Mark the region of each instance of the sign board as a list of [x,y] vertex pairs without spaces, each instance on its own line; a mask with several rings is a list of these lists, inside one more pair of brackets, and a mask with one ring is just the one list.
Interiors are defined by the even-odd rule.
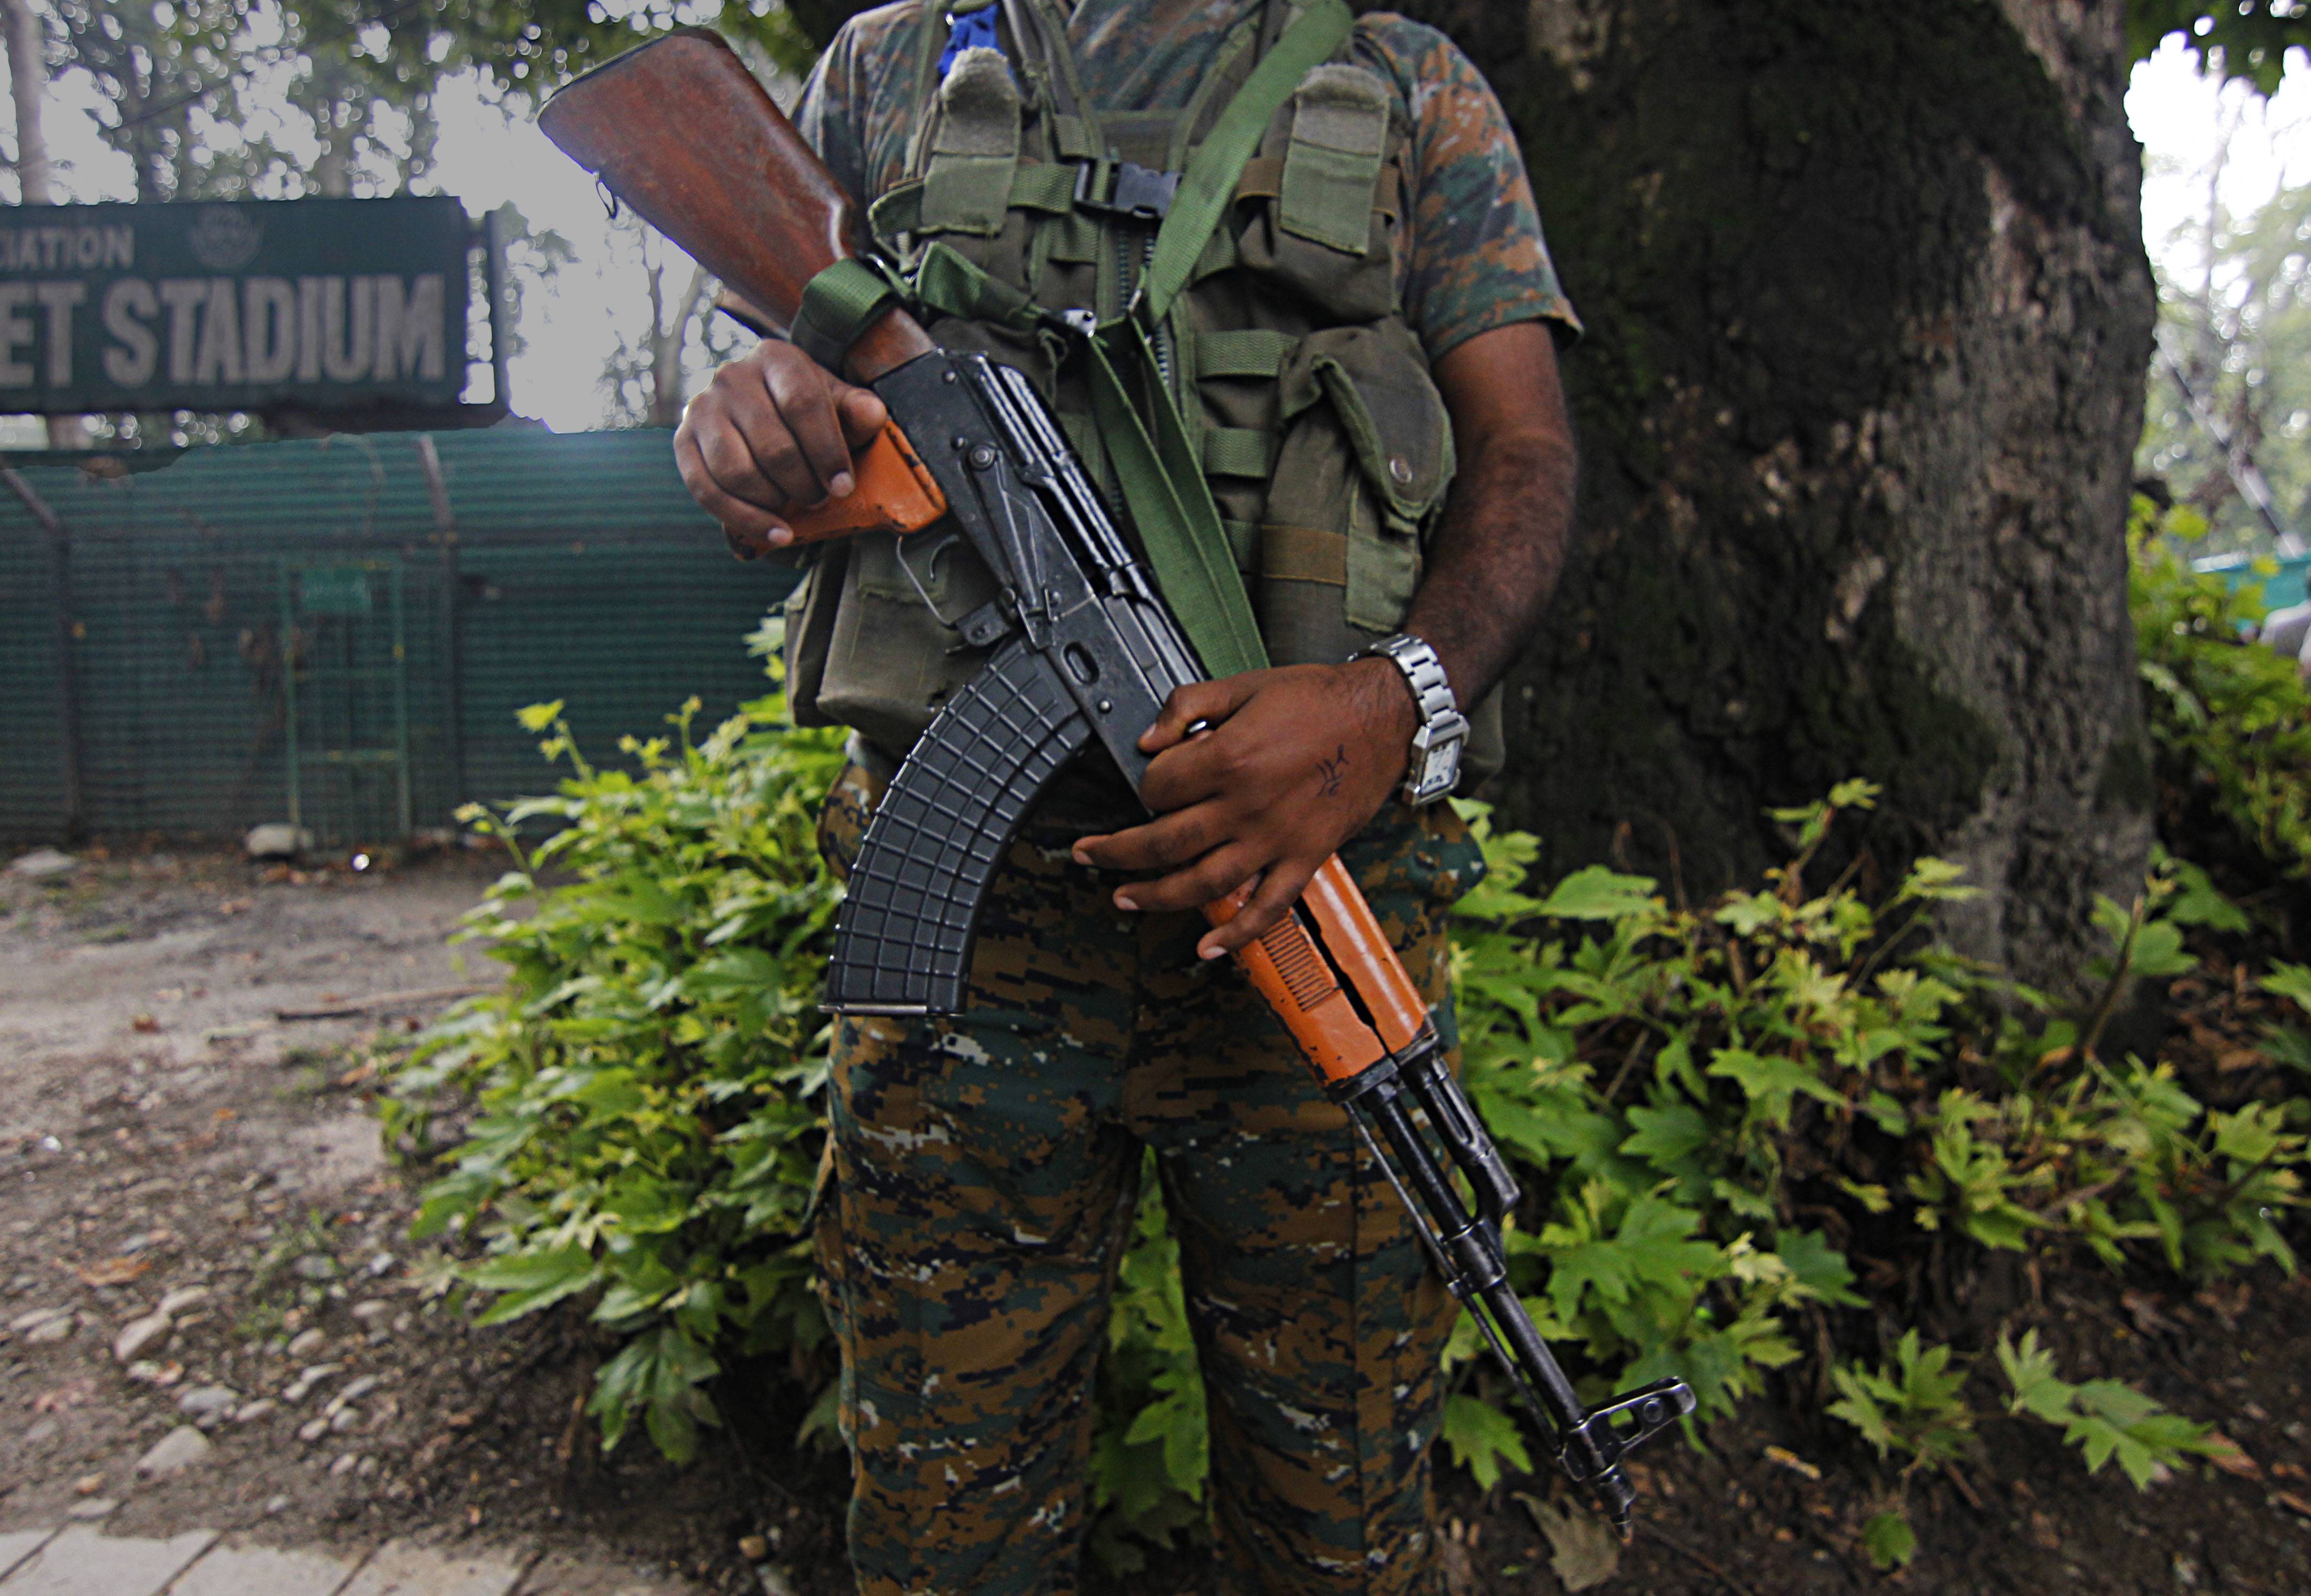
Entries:
[[170,410],[327,413],[456,406],[467,377],[468,256],[474,229],[455,196],[0,207],[0,413],[61,413]]

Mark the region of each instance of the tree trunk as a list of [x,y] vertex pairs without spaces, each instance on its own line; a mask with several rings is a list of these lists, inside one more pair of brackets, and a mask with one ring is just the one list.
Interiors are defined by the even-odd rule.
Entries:
[[[43,110],[48,78],[41,25],[27,0],[0,0],[0,31],[4,31],[15,121],[16,148],[15,167],[22,205],[52,205],[51,168],[44,136]],[[49,415],[44,421],[49,447],[61,449],[85,449],[91,440],[83,418],[74,415]]]
[[1883,805],[1862,833],[1881,882],[1920,850],[1958,859],[1984,895],[1948,917],[1958,946],[2055,988],[2071,984],[2093,941],[2084,923],[2095,894],[2132,898],[2150,841],[2150,772],[2125,606],[2123,536],[2155,307],[2139,225],[2140,153],[2124,124],[2122,7],[2112,0],[1960,0],[1856,9],[1837,0],[1415,0],[1403,9],[1445,28],[1487,71],[1519,128],[1557,264],[1590,330],[1565,359],[1584,445],[1582,542],[1557,602],[1509,689],[1512,763],[1496,793],[1509,820],[1541,833],[1552,868],[1611,858],[1674,879],[1695,898],[1755,876],[1787,847],[1762,811],[1818,797],[1849,775],[1882,783]]

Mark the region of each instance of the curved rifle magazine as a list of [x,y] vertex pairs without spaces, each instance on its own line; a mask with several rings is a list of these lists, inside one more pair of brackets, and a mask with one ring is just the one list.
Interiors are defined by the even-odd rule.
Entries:
[[962,1008],[972,938],[987,886],[1022,821],[1052,776],[1091,738],[1092,729],[1050,662],[1016,636],[1000,649],[923,733],[885,793],[865,833],[837,924],[824,1007],[834,1012],[863,1014],[948,1014]]

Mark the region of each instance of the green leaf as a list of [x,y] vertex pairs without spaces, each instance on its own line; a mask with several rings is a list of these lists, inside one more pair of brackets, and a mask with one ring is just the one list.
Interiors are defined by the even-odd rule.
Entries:
[[1835,1306],[1865,1307],[1866,1300],[1850,1289],[1855,1278],[1843,1254],[1832,1249],[1821,1232],[1784,1229],[1776,1231],[1774,1252],[1788,1268],[1794,1281],[1807,1295]]
[[1887,1572],[1907,1565],[1914,1558],[1917,1547],[1916,1534],[1904,1513],[1897,1510],[1878,1513],[1866,1521],[1862,1531],[1862,1543],[1878,1571]]
[[1698,1108],[1683,1104],[1675,1104],[1661,1109],[1633,1107],[1627,1112],[1628,1122],[1637,1129],[1619,1145],[1618,1151],[1644,1159],[1664,1170],[1674,1170],[1706,1144],[1712,1132],[1707,1120]]
[[1532,1468],[1522,1433],[1512,1416],[1477,1397],[1456,1392],[1447,1400],[1441,1432],[1456,1463],[1467,1470],[1481,1489],[1488,1490],[1499,1481],[1504,1462],[1528,1475]]
[[523,729],[533,734],[543,732],[563,716],[564,701],[555,700],[550,702],[534,703],[520,707],[516,711],[517,720]]
[[1612,920],[1650,914],[1659,908],[1653,895],[1656,884],[1652,878],[1618,874],[1601,866],[1591,866],[1562,879],[1539,907],[1540,915],[1563,919]]
[[475,1322],[485,1326],[505,1322],[586,1290],[597,1281],[600,1271],[589,1252],[582,1248],[565,1248],[531,1253],[519,1253],[492,1258],[465,1271],[466,1278],[477,1287],[502,1294]]
[[1835,1106],[1844,1106],[1845,1098],[1821,1080],[1817,1068],[1810,1062],[1781,1057],[1762,1056],[1736,1047],[1715,1050],[1706,1073],[1733,1080],[1765,1119],[1780,1128],[1787,1126],[1794,1095],[1802,1094]]

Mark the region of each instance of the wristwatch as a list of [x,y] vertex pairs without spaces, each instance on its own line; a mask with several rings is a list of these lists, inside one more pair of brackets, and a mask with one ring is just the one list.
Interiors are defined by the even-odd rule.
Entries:
[[1457,784],[1461,754],[1470,724],[1460,710],[1437,654],[1427,642],[1410,633],[1400,633],[1372,643],[1355,657],[1380,656],[1388,658],[1402,672],[1421,718],[1414,737],[1402,795],[1408,804],[1421,807],[1448,795]]

